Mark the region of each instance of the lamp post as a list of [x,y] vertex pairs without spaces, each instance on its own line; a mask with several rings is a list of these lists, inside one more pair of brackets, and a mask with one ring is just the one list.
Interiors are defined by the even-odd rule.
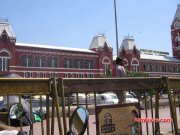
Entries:
[[118,43],[118,33],[117,20],[116,7],[116,0],[114,0],[114,9],[115,19],[115,23],[116,37],[116,44],[117,54],[117,58],[118,56],[118,48],[119,50]]

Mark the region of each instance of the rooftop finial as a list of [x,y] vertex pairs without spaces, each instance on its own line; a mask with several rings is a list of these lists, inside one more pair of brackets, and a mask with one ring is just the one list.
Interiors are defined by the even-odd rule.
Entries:
[[0,18],[0,22],[7,23],[8,21],[8,19]]
[[105,32],[103,33],[98,31],[98,36],[105,36]]
[[134,37],[132,36],[130,36],[129,32],[127,36],[124,36],[124,40],[134,40]]

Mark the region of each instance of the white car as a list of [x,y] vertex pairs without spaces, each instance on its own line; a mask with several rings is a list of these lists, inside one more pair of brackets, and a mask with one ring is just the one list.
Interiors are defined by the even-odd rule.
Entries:
[[100,104],[117,104],[119,101],[117,95],[113,93],[102,93],[104,94],[99,94],[100,100]]
[[[79,104],[86,104],[86,97],[85,93],[78,93],[78,97]],[[94,95],[92,94],[88,94],[87,97],[87,103],[90,104],[94,104]],[[74,92],[71,96],[71,98],[73,101],[72,100],[73,103],[71,104],[77,104],[77,94],[75,93]],[[99,97],[98,99],[98,94],[95,95],[97,95],[96,100],[97,103],[101,102],[100,101]]]
[[138,102],[138,99],[133,97],[131,94],[127,93],[126,94],[126,103],[129,103]]

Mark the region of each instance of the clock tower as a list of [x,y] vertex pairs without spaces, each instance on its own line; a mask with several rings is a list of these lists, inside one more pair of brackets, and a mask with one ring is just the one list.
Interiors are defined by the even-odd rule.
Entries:
[[173,57],[180,59],[180,4],[178,4],[177,7],[177,9],[172,23],[171,28],[171,35],[172,45]]

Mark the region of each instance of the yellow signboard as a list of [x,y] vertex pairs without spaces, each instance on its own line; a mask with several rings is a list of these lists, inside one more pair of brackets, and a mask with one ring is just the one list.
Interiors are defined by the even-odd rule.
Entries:
[[99,106],[96,107],[96,127],[97,135],[139,135],[140,133],[140,124],[134,121],[134,118],[139,118],[139,104],[137,103],[130,104],[132,103],[128,104],[124,104],[118,105],[120,104],[115,105],[111,105]]

